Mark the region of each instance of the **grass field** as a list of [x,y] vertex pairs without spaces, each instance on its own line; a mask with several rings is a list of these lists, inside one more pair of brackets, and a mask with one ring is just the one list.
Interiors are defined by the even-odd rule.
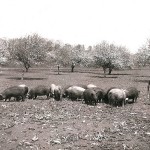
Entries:
[[112,108],[108,105],[100,103],[95,106],[89,106],[79,101],[72,101],[65,99],[61,101],[56,101],[52,99],[46,100],[46,97],[38,97],[37,100],[29,100],[27,99],[23,102],[8,102],[0,101],[0,150],[78,150],[133,150],[150,150],[150,103],[147,97],[147,83],[150,78],[150,69],[135,70],[113,71],[112,75],[108,75],[104,79],[102,70],[96,69],[90,69],[76,68],[74,73],[68,72],[71,70],[65,69],[61,70],[60,75],[57,74],[57,70],[44,68],[37,69],[30,69],[29,72],[24,74],[24,80],[20,80],[22,74],[21,69],[12,69],[2,68],[0,74],[0,92],[10,86],[24,83],[30,88],[40,84],[43,84],[48,86],[53,83],[61,85],[63,87],[70,84],[87,84],[92,83],[104,89],[108,89],[110,87],[115,87],[126,88],[130,86],[136,86],[140,91],[140,95],[136,103],[132,104],[128,104],[124,107],[114,107]]

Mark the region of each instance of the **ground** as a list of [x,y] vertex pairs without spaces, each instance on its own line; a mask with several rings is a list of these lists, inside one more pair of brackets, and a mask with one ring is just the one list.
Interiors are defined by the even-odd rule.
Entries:
[[42,68],[38,69],[30,69],[29,72],[24,74],[24,80],[20,80],[22,74],[21,69],[13,69],[1,68],[0,77],[0,92],[10,86],[24,83],[30,88],[40,84],[50,86],[52,83],[61,85],[63,87],[69,84],[87,84],[92,83],[104,89],[108,89],[110,87],[115,87],[126,88],[132,86],[136,86],[140,93],[137,103],[124,105],[126,107],[115,107],[111,108],[109,105],[101,103],[97,104],[97,106],[89,106],[79,101],[71,101],[67,99],[63,99],[62,101],[56,101],[53,99],[46,100],[46,96],[38,97],[37,100],[31,100],[27,99],[23,102],[17,102],[13,101],[9,102],[0,101],[0,150],[75,150],[150,150],[150,101],[147,94],[147,88],[148,80],[150,80],[150,69],[141,69],[118,71],[114,71],[104,79],[102,70],[96,69],[90,69],[76,68],[75,72],[73,73],[62,68],[59,76],[55,70],[56,69],[46,69]]

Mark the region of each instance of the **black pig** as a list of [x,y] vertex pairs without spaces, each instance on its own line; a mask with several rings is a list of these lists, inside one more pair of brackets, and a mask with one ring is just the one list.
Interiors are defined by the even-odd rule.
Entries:
[[129,101],[131,99],[133,104],[134,103],[136,102],[139,95],[140,91],[139,91],[134,87],[130,87],[125,90],[126,94],[126,99],[127,97]]
[[43,96],[46,95],[48,100],[50,93],[50,89],[43,85],[40,85],[34,88],[30,89],[28,96],[29,99],[36,99],[38,95],[39,96]]
[[24,86],[26,87],[18,86],[14,86],[10,87],[6,89],[0,94],[0,99],[2,100],[3,98],[6,102],[8,98],[10,102],[11,97],[17,98],[15,99],[18,101],[19,101],[21,97],[22,101],[26,100],[25,99],[26,95],[28,91],[28,87]]
[[97,99],[96,92],[94,90],[90,89],[86,89],[83,93],[83,97],[86,104],[87,104],[94,105],[92,104],[96,105],[97,101]]

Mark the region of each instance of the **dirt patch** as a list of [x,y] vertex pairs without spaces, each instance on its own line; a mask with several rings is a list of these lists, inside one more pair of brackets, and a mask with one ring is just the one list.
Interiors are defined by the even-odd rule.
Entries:
[[[118,71],[114,73],[116,78],[91,78],[89,73],[69,73],[66,75],[60,76],[56,76],[54,72],[50,72],[49,76],[47,71],[40,69],[42,70],[38,74],[30,72],[26,74],[27,78],[31,78],[31,80],[21,80],[13,79],[11,80],[4,76],[0,81],[0,91],[10,86],[24,83],[30,88],[42,84],[49,86],[52,83],[58,84],[65,88],[66,85],[85,84],[92,83],[104,89],[108,89],[110,87],[117,87],[126,88],[135,85],[140,91],[140,95],[136,103],[127,104],[125,107],[115,107],[111,108],[108,104],[99,103],[95,106],[89,106],[80,101],[71,101],[67,99],[63,99],[62,101],[56,101],[53,99],[46,100],[46,97],[40,97],[36,100],[31,100],[27,99],[23,102],[6,102],[0,101],[0,150],[58,150],[100,150],[150,150],[150,109],[149,100],[147,97],[147,88],[144,82],[135,82],[135,78],[131,75],[117,75],[121,73]],[[139,74],[149,75],[150,71],[146,70],[145,74],[141,71],[135,70]],[[37,80],[36,79],[44,77],[46,79]],[[128,72],[130,74],[134,74],[134,72]],[[124,74],[127,72],[125,71],[120,74]],[[141,80],[145,80],[143,77]]]

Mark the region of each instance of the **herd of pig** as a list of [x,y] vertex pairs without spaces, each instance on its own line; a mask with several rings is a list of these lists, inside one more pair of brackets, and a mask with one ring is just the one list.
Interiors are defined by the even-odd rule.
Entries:
[[39,96],[47,96],[47,99],[52,98],[53,98],[58,101],[64,99],[62,98],[67,98],[73,100],[71,101],[80,100],[86,104],[91,105],[95,105],[100,102],[109,104],[112,106],[123,106],[129,101],[135,103],[139,95],[140,90],[139,92],[135,87],[130,87],[126,89],[121,89],[116,87],[112,87],[106,90],[103,89],[92,84],[84,85],[69,85],[63,88],[62,87],[58,85],[52,84],[48,87],[44,85],[39,85],[33,88],[29,89],[25,84],[20,84],[22,85],[13,86],[6,89],[2,92],[0,94],[0,100],[9,101],[14,100],[19,101],[23,101],[26,99],[24,98],[32,99],[36,99],[38,95]]

